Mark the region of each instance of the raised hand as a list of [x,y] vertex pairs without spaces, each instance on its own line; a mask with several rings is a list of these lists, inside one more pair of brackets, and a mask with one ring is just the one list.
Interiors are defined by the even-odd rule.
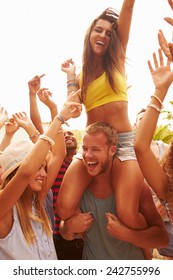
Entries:
[[42,88],[38,90],[37,93],[38,96],[40,101],[45,104],[45,105],[49,107],[49,104],[54,101],[51,99],[52,95],[52,92],[49,91],[48,88]]
[[58,114],[57,104],[55,102],[52,98],[52,92],[49,91],[48,88],[42,88],[38,90],[37,94],[40,101],[46,105],[49,109],[50,110],[52,119]]
[[76,66],[73,60],[71,59],[66,60],[64,63],[61,64],[61,70],[66,73],[69,78],[70,78],[70,75],[72,79],[74,78],[76,69]]
[[45,76],[45,74],[41,74],[43,75],[38,75],[33,78],[28,82],[29,92],[31,94],[36,94],[36,92],[40,89],[41,83],[41,78]]
[[10,118],[9,120],[5,122],[5,131],[4,135],[0,144],[0,151],[4,151],[6,147],[10,144],[13,137],[15,133],[19,128],[18,124],[17,124],[13,118]]
[[57,105],[53,99],[52,98],[52,94],[53,96],[52,92],[49,91],[48,88],[42,88],[38,90],[37,93],[39,100],[43,103],[49,108],[51,115],[52,121],[54,118],[58,113]]
[[6,109],[2,106],[0,106],[0,128],[4,125],[8,118],[8,113]]
[[[169,60],[173,62],[173,43],[171,42],[168,43],[165,37],[164,36],[162,31],[160,29],[158,36],[159,44],[162,49],[167,57],[168,57]],[[164,20],[169,24],[172,26],[173,26],[173,18],[168,17],[164,17]],[[173,0],[168,0],[168,3],[172,10],[173,10]]]
[[15,134],[15,132],[19,129],[19,125],[18,124],[14,119],[15,118],[10,118],[5,124],[5,131],[7,135],[11,135]]
[[163,30],[159,30],[158,35],[158,40],[159,44],[165,55],[172,63],[173,61],[173,43],[168,43],[162,31]]
[[171,8],[173,9],[173,0],[168,0],[168,2]]
[[153,53],[153,61],[154,65],[153,67],[150,61],[148,61],[148,64],[153,80],[156,89],[162,89],[164,95],[165,95],[169,87],[173,81],[173,70],[171,70],[170,64],[171,64],[169,60],[167,60],[167,63],[164,63],[164,61],[161,48],[158,50],[159,58],[158,60],[156,54],[157,53]]
[[20,127],[24,129],[30,138],[30,140],[34,143],[36,142],[40,134],[34,125],[31,119],[27,116],[26,112],[19,112],[14,114],[13,113],[13,117],[15,121],[16,121],[19,126]]
[[[164,20],[168,22],[172,27],[173,25],[173,18],[167,17],[165,17]],[[168,0],[168,3],[172,10],[173,10],[173,0]]]
[[74,102],[66,101],[63,106],[60,112],[60,114],[63,118],[65,120],[69,120],[71,118],[75,118],[79,117],[82,111],[82,105],[76,102]]
[[173,18],[167,17],[165,17],[164,20],[172,26],[173,26]]
[[26,112],[17,112],[19,113],[14,113],[13,116],[14,121],[19,125],[19,127],[23,128],[24,129],[27,131],[28,126],[32,124],[32,122],[28,116],[27,116]]

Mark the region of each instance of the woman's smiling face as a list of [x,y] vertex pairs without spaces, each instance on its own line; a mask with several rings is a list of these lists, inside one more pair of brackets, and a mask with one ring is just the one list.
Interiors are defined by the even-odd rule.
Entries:
[[38,191],[42,191],[47,175],[46,169],[47,165],[46,161],[44,161],[44,162],[41,166],[40,168],[36,173],[33,179],[31,180],[29,184],[32,190],[38,192]]
[[90,43],[94,54],[96,55],[103,56],[107,50],[109,46],[112,29],[112,24],[107,20],[99,19],[96,23],[90,35]]

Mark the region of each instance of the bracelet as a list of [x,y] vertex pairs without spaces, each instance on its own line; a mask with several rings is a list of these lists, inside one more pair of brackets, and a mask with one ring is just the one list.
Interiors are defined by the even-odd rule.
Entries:
[[59,114],[55,117],[58,118],[59,121],[63,124],[64,124],[69,127],[70,126],[67,121],[65,121],[63,117]]
[[162,109],[164,107],[163,104],[163,103],[158,96],[154,95],[151,95],[151,99],[153,96],[160,104]]
[[39,136],[40,134],[37,130],[33,135],[29,136],[30,140],[33,140]]
[[44,134],[43,134],[39,136],[39,140],[40,139],[47,141],[51,146],[51,147],[55,145],[55,142],[48,136]]
[[68,82],[67,87],[69,87],[73,86],[78,87],[78,84],[76,83],[69,83]]
[[152,104],[150,104],[146,107],[149,107],[154,108],[157,112],[161,113],[162,109],[161,111],[161,108],[156,105],[151,103]]

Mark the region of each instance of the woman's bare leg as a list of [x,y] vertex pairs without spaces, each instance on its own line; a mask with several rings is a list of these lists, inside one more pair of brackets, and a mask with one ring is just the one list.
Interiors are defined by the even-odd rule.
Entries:
[[141,190],[144,178],[138,165],[138,161],[134,160],[121,161],[117,158],[115,158],[111,174],[112,182],[114,187],[116,200],[116,207],[118,216],[123,223],[127,226],[131,228],[138,229],[142,229],[147,228],[147,223],[144,216],[139,212],[139,205]]

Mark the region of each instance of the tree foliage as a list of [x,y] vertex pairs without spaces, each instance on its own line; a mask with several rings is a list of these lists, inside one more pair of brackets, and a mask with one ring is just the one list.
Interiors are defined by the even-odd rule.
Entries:
[[153,140],[161,140],[166,143],[169,144],[171,140],[172,142],[173,138],[173,131],[170,130],[169,125],[169,124],[165,125],[161,125],[156,128],[153,138]]
[[[173,120],[173,114],[172,112],[167,110],[163,110],[161,114],[163,121],[167,123],[164,125],[158,125],[155,131],[153,138],[153,140],[161,140],[166,143],[169,144],[173,139],[173,132],[172,128]],[[173,107],[173,101],[169,101],[169,102]]]

